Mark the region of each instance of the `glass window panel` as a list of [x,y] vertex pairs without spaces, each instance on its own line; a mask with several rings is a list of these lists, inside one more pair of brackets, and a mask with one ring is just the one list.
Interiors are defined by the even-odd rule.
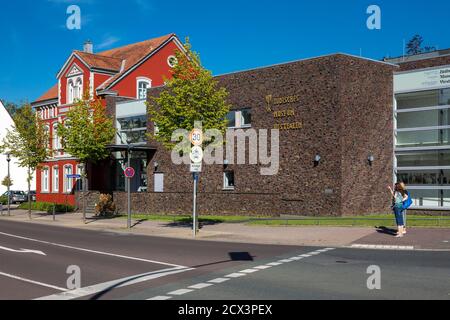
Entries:
[[450,190],[444,190],[443,193],[443,206],[447,208],[450,208]]
[[404,128],[417,128],[422,127],[443,126],[450,125],[450,109],[446,109],[442,110],[435,110],[429,111],[415,112],[399,113],[397,116],[397,127],[401,129]]
[[443,130],[432,130],[424,131],[402,132],[397,132],[397,147],[401,148],[414,147],[423,147],[438,146],[449,145],[450,129]]
[[400,167],[429,166],[450,166],[450,151],[442,151],[438,152],[434,151],[432,152],[427,152],[405,153],[397,153],[397,166]]
[[236,112],[234,111],[232,111],[227,114],[228,126],[229,128],[233,128],[236,127]]
[[413,202],[414,206],[425,207],[441,207],[442,201],[441,190],[409,190],[410,193],[413,200]]
[[440,105],[450,105],[450,89],[442,89],[440,93]]
[[235,187],[234,171],[228,171],[224,173],[224,187],[227,189],[231,189]]
[[251,109],[245,109],[241,111],[241,126],[251,126]]
[[425,91],[409,93],[401,94],[396,95],[397,105],[397,109],[402,110],[400,109],[405,109],[427,107],[438,106],[439,104],[440,90],[434,90],[430,91]]
[[436,170],[414,171],[404,171],[402,170],[398,172],[397,179],[399,182],[403,182],[409,185],[437,185],[446,186],[450,185],[450,170]]

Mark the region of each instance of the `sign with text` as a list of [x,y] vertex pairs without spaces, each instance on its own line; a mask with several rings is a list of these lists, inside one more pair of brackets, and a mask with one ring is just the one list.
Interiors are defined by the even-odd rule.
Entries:
[[190,167],[190,172],[193,173],[201,173],[202,171],[202,164],[201,162],[199,163],[192,163]]
[[394,77],[394,89],[396,93],[399,92],[412,91],[428,89],[436,89],[450,86],[450,67],[445,67],[447,68],[442,68],[423,71],[410,72],[406,73],[396,74]]

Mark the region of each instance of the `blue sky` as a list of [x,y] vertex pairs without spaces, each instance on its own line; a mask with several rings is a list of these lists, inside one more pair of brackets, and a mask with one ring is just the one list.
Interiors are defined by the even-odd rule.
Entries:
[[[294,0],[236,0],[218,1],[214,0],[170,1],[138,0],[24,0],[18,1],[0,0],[1,15],[0,22],[0,98],[17,102],[36,99],[56,82],[56,73],[74,49],[81,49],[84,41],[91,38],[97,51],[108,49],[174,32],[182,39],[189,36],[194,49],[200,53],[204,65],[216,75],[230,72],[337,52],[348,53],[378,59],[388,55],[401,56],[403,39],[409,40],[416,32],[423,36],[427,45],[437,46],[442,49],[450,47],[450,29],[448,25],[448,13],[450,9],[450,1],[446,0],[409,0],[380,0],[376,1],[356,0],[316,0],[312,1]],[[373,4],[379,5],[382,11],[382,29],[373,31],[366,27],[367,7]],[[81,8],[82,30],[70,30],[66,29],[67,7],[75,4]]]

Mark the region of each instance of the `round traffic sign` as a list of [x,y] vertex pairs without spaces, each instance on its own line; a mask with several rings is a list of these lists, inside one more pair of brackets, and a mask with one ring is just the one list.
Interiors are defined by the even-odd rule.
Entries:
[[125,169],[124,173],[127,178],[133,178],[135,176],[135,172],[134,168],[130,167],[129,167]]
[[204,154],[202,148],[198,146],[194,146],[196,147],[193,147],[190,155],[190,158],[193,163],[201,163],[203,160]]
[[190,134],[190,139],[191,143],[195,146],[201,146],[203,143],[203,134],[202,130],[198,129],[194,129]]

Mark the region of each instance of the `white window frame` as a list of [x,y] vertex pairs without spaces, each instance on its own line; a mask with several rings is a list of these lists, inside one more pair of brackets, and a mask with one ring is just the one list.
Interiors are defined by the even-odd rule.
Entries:
[[67,103],[69,104],[74,103],[78,98],[78,100],[82,99],[83,95],[83,80],[82,76],[76,76],[67,79]]
[[229,181],[227,176],[227,172],[228,173],[232,172],[234,176],[235,175],[235,171],[224,171],[223,174],[223,189],[227,191],[233,191],[235,190],[235,186],[231,186],[229,185]]
[[147,88],[146,90],[150,89],[152,86],[152,80],[148,78],[144,77],[138,77],[136,80],[136,98],[139,100],[143,100],[147,98],[147,92],[145,93],[145,97],[143,98],[141,98],[140,91],[140,84],[143,83],[147,84]]
[[45,193],[49,193],[50,189],[50,169],[48,166],[44,166],[42,169],[41,174],[41,184],[42,192]]
[[[69,164],[65,164],[63,168],[64,179],[62,180],[64,181],[63,188],[64,194],[69,194],[72,192],[73,188],[73,179],[69,178],[67,178],[67,175],[72,174],[73,174],[73,165]],[[66,169],[70,168],[71,173],[67,173]]]
[[59,155],[59,153],[61,149],[61,141],[57,131],[58,122],[54,122],[52,125],[52,146],[53,150],[55,153],[55,155]]
[[53,166],[52,169],[52,187],[53,193],[59,193],[59,166]]
[[243,124],[242,117],[242,111],[246,110],[250,110],[251,113],[252,109],[253,108],[242,108],[244,109],[236,110],[230,110],[230,113],[234,113],[235,121],[235,126],[231,126],[227,128],[230,129],[243,129],[250,128],[252,127],[252,123],[248,124]]

